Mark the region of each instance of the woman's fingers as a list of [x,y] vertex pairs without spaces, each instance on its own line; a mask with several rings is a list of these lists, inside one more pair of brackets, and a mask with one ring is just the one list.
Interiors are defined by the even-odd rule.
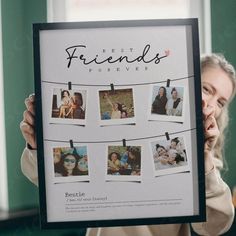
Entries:
[[35,115],[35,96],[36,95],[32,94],[27,98],[25,100],[25,104],[28,111],[32,113],[32,115]]
[[220,133],[218,128],[217,123],[214,117],[212,116],[208,116],[204,123],[205,133],[204,131],[205,137],[205,151],[211,151],[215,147],[218,137]]
[[23,136],[26,142],[34,149],[36,149],[36,142],[34,124],[35,126],[35,117],[34,119],[35,111],[35,107],[34,102],[35,104],[35,98],[34,94],[32,94],[27,98],[25,100],[26,109],[23,114],[23,119],[21,123],[20,124],[20,128]]
[[26,110],[25,110],[23,114],[23,120],[24,122],[30,124],[28,125],[34,126],[35,121],[34,123],[34,117],[30,111]]
[[208,116],[206,120],[205,121],[204,125],[205,131],[212,129],[218,129],[216,121],[214,117],[212,116]]
[[20,123],[20,128],[22,132],[22,133],[26,133],[29,134],[34,135],[34,128],[30,125],[27,123],[23,121]]
[[36,145],[35,134],[34,128],[28,123],[27,123],[24,121],[23,120],[20,124],[20,128],[23,136],[27,143],[31,145],[32,148],[36,149]]

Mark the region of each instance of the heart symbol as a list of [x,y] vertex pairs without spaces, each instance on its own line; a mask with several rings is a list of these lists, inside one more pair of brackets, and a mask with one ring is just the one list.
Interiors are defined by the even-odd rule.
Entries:
[[169,50],[165,50],[165,55],[168,56],[170,55],[170,50],[168,49]]

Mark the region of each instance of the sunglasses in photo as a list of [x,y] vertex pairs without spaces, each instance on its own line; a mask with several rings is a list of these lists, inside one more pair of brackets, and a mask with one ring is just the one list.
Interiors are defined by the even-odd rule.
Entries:
[[76,160],[70,159],[65,158],[64,161],[64,162],[69,163],[69,162],[73,164],[77,161]]

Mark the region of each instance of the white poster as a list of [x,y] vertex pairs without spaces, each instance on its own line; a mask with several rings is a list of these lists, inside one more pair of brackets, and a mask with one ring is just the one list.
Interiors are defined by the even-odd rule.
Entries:
[[173,218],[173,222],[196,221],[205,217],[200,205],[204,204],[204,194],[200,189],[199,179],[204,182],[201,119],[201,106],[200,78],[197,24],[195,19],[181,20],[71,23],[59,24],[38,24],[34,25],[35,41],[35,73],[37,105],[41,108],[37,112],[39,151],[38,155],[43,161],[39,162],[39,173],[42,219],[43,227],[65,223],[71,225],[76,222],[82,225],[97,226],[99,221],[104,225],[120,225],[119,220],[127,219],[128,225],[136,224],[139,218],[146,224],[163,222],[163,218]]

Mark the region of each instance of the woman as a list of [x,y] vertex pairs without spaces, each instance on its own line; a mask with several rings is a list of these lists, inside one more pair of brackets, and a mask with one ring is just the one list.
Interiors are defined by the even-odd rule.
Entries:
[[106,94],[105,92],[104,97],[107,101],[107,102],[111,107],[111,119],[120,119],[121,117],[121,104],[117,102],[113,103],[112,102],[109,97],[107,93]]
[[[205,146],[204,144],[205,163],[207,222],[192,224],[193,230],[200,235],[219,235],[227,231],[231,226],[234,216],[234,210],[230,190],[220,177],[220,170],[223,165],[222,151],[224,143],[224,138],[223,134],[228,122],[228,105],[234,96],[236,84],[235,79],[235,72],[233,68],[223,57],[213,54],[214,55],[204,57],[201,64],[202,70],[202,106],[204,118]],[[137,226],[129,227],[116,227],[93,229],[88,229],[87,236],[97,235],[104,236],[110,235],[115,236],[128,236],[132,235],[139,236],[152,236],[156,235],[161,236],[190,236],[190,230],[189,224],[173,224],[171,225]],[[26,100],[27,109],[24,113],[24,119],[21,124],[21,130],[26,141],[30,144],[32,148],[36,148],[36,141],[33,127],[34,123],[33,115],[34,113],[34,97],[32,96]],[[35,150],[30,150],[26,148],[22,156],[22,170],[31,181],[37,184],[37,167],[35,155]]]
[[127,166],[130,170],[131,168],[131,175],[140,175],[141,165],[141,153],[139,148],[135,147],[131,147],[133,146],[129,147],[128,152]]
[[167,113],[167,115],[176,116],[181,116],[182,114],[182,100],[179,96],[178,98],[178,93],[175,87],[171,90],[171,98],[169,98],[166,106],[167,108],[166,107]]
[[152,113],[157,114],[166,115],[166,105],[168,100],[166,94],[166,88],[162,86],[162,87],[159,88],[158,94],[155,98],[155,99],[152,104]]
[[[67,90],[63,90],[61,93],[61,104],[59,108],[59,118],[65,118],[69,115],[71,107],[74,103],[73,99],[70,95],[69,91]],[[69,112],[66,111],[69,110]]]
[[183,158],[177,152],[177,151],[171,153],[167,151],[167,150],[165,147],[158,144],[156,144],[156,151],[153,156],[154,160],[155,168],[157,170],[168,168],[173,165],[176,164],[178,164]]
[[160,162],[162,164],[167,164],[169,159],[169,156],[167,151],[164,146],[162,146],[158,144],[156,144],[156,153],[155,151],[153,158],[154,156],[154,162],[157,163],[155,162]]
[[121,118],[123,119],[124,118],[128,118],[127,106],[125,104],[121,104],[120,108],[119,109],[121,112]]
[[126,151],[123,154],[120,161],[120,174],[123,175],[140,175],[141,165],[141,156],[140,149],[137,147],[128,146]]
[[167,146],[167,150],[169,155],[172,156],[172,154],[178,153],[179,154],[185,159],[183,160],[187,160],[186,156],[186,152],[183,144],[179,139],[180,138],[176,137],[172,139],[171,138],[171,142],[169,146]]
[[119,153],[115,152],[111,152],[108,157],[108,173],[106,174],[115,174],[119,173],[120,167],[120,157]]
[[74,176],[79,175],[78,164],[79,157],[77,155],[68,153],[66,154],[61,156],[61,159],[59,163],[54,164],[56,174],[55,172],[55,175],[56,177],[61,176]]
[[88,175],[88,157],[89,156],[85,155],[79,159],[78,164],[78,172],[79,170],[78,174],[81,175]]
[[[73,98],[74,102],[71,108],[71,118],[78,119],[85,119],[85,108],[81,107],[83,106],[83,98],[81,93],[77,92],[75,92]],[[67,114],[69,113],[70,115],[69,110]]]

